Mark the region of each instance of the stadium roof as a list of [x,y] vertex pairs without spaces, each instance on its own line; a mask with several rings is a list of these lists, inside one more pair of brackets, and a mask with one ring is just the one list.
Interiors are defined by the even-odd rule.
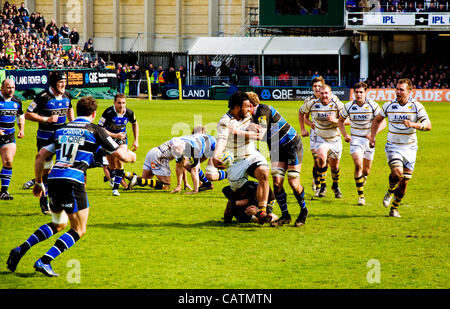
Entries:
[[339,55],[337,54],[346,55],[350,54],[351,40],[347,37],[199,37],[196,41],[188,50],[188,55]]

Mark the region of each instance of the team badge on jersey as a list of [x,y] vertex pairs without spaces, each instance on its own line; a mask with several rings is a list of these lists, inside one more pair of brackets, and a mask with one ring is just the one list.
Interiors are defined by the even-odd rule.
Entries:
[[260,116],[258,119],[258,123],[261,124],[267,125],[267,121],[266,116]]

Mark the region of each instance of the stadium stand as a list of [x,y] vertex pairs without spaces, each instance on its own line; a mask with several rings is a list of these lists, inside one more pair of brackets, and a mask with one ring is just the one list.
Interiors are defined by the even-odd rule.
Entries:
[[51,69],[74,68],[93,68],[100,69],[105,68],[106,64],[104,60],[96,57],[94,52],[93,47],[87,50],[77,44],[70,44],[69,34],[67,34],[68,27],[66,22],[60,29],[53,20],[46,25],[44,17],[38,12],[29,13],[28,9],[21,7],[17,8],[16,5],[5,2],[0,15],[0,68],[19,69]]

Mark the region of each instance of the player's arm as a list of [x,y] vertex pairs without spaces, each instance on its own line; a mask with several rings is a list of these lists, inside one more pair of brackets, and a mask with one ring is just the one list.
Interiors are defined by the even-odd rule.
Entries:
[[177,160],[175,168],[176,172],[176,177],[177,183],[176,187],[169,193],[177,193],[181,191],[181,186],[183,181],[184,173],[184,158],[182,157],[181,159]]
[[17,125],[18,124],[19,131],[17,137],[19,138],[23,138],[24,136],[25,120],[25,118],[23,114],[18,117]]
[[223,164],[223,162],[218,159],[218,156],[223,153],[226,147],[227,141],[227,140],[222,138],[218,138],[217,140],[216,147],[214,151],[214,154],[212,159],[213,163],[216,168],[225,168]]
[[200,165],[198,162],[195,166],[191,166],[191,170],[190,170],[192,182],[193,182],[193,187],[192,191],[188,192],[185,193],[187,194],[193,194],[198,193],[199,189],[199,181],[200,183],[199,176]]
[[35,184],[33,188],[33,193],[36,197],[40,197],[44,192],[45,195],[45,186],[43,185],[42,178],[45,162],[48,159],[52,156],[53,156],[55,149],[55,145],[53,144],[48,145],[48,146],[41,148],[37,155],[36,155],[34,171],[35,169]]
[[301,111],[299,111],[298,118],[301,131],[301,135],[302,137],[306,137],[310,135],[309,134],[305,127],[305,123],[306,124],[313,129],[315,128],[315,126],[313,122],[309,119],[310,113],[305,114]]
[[350,142],[351,140],[351,135],[350,137],[346,131],[345,126],[345,121],[349,118],[346,118],[341,115],[340,116],[338,120],[338,126],[340,131],[344,137],[344,138],[346,142]]
[[53,115],[49,117],[39,115],[39,114],[32,112],[31,112],[27,110],[25,113],[25,119],[36,122],[45,123],[56,123],[58,120],[58,115]]
[[67,112],[67,116],[68,122],[70,122],[74,120],[75,118],[74,111],[72,107],[70,107]]
[[432,127],[430,122],[429,119],[427,119],[421,122],[412,122],[408,120],[404,120],[403,123],[406,127],[413,128],[417,130],[424,131],[430,131]]
[[139,147],[139,126],[137,121],[136,120],[133,124],[132,122],[132,128],[134,139],[134,141],[131,148],[133,150],[131,151],[136,151]]
[[375,147],[375,140],[376,136],[379,131],[379,128],[383,120],[385,120],[383,116],[379,114],[373,119],[372,123],[370,136],[369,143],[370,147],[373,148]]

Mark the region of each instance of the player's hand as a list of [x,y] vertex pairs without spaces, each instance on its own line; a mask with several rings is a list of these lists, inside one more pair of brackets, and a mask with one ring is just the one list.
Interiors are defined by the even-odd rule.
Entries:
[[48,117],[45,122],[50,123],[56,123],[58,120],[59,116],[57,115],[53,115],[49,117]]
[[347,142],[351,142],[352,139],[351,136],[350,137],[347,133],[344,137],[345,141]]
[[212,158],[214,166],[219,169],[226,169],[226,167],[223,162],[215,157],[213,157],[213,160]]
[[187,190],[185,189],[193,190],[193,189],[190,184],[186,182],[184,185],[184,189]]
[[43,183],[37,183],[37,181],[33,187],[33,193],[35,197],[42,197],[40,196],[45,195],[45,187]]
[[4,130],[0,130],[0,135],[4,135]]
[[304,128],[302,128],[301,131],[301,135],[302,137],[306,137],[309,136],[309,132]]
[[338,121],[338,120],[334,115],[330,114],[328,115],[327,116],[327,120],[333,123],[337,123]]
[[177,187],[173,189],[170,193],[179,193],[181,190],[181,186],[177,186]]
[[19,130],[17,137],[21,139],[22,138],[24,137],[24,132],[22,129],[20,132]]
[[114,138],[120,140],[125,140],[126,138],[126,134],[124,132],[120,132],[116,134]]
[[407,128],[411,128],[412,126],[412,122],[409,120],[405,119],[404,121],[403,119],[403,123]]
[[371,139],[369,142],[369,146],[370,148],[374,148],[375,146],[375,139]]
[[139,147],[138,141],[137,143],[136,141],[132,144],[131,149],[134,153]]

